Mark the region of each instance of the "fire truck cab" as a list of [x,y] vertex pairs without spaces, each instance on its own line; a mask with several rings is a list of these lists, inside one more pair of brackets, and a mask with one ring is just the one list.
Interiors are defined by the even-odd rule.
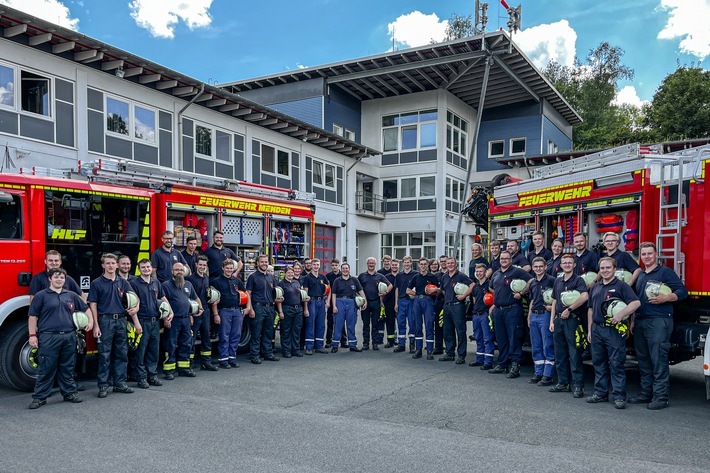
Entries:
[[[3,283],[0,287],[0,383],[21,390],[32,390],[36,374],[36,351],[29,346],[27,328],[28,292],[32,276],[45,270],[45,253],[56,249],[62,256],[62,265],[87,294],[92,280],[102,274],[100,256],[106,252],[130,256],[135,275],[137,263],[161,245],[162,231],[171,230],[175,235],[174,246],[182,251],[188,236],[195,236],[202,251],[210,245],[213,231],[219,229],[224,233],[224,244],[242,258],[244,267],[241,277],[245,279],[255,269],[256,257],[264,252],[278,269],[300,257],[312,257],[314,213],[311,196],[288,190],[236,181],[216,180],[182,172],[158,171],[146,165],[104,159],[80,164],[79,169],[68,171],[35,168],[22,174],[0,174],[0,271],[3,275]],[[91,334],[86,335],[86,354],[96,353],[96,345]],[[249,323],[244,322],[241,346],[246,348],[250,338]]]
[[[535,169],[532,178],[495,188],[489,203],[489,234],[492,239],[512,239],[526,241],[536,229],[545,232],[547,248],[554,237],[565,241],[565,251],[575,251],[571,246],[574,233],[580,231],[588,235],[590,248],[602,253],[602,237],[605,232],[612,231],[623,236],[620,250],[629,251],[638,261],[638,244],[647,240],[656,243],[662,263],[674,269],[687,286],[690,297],[676,306],[669,362],[674,364],[702,356],[710,325],[710,229],[705,222],[710,221],[710,194],[705,191],[705,179],[710,161],[710,145],[666,154],[656,149],[632,144]],[[707,393],[710,399],[710,372],[706,353],[706,377]],[[633,343],[628,349],[633,355]]]

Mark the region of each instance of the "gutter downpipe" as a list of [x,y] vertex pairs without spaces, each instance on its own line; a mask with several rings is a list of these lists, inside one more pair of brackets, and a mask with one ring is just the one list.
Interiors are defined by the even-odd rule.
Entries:
[[204,92],[206,84],[202,83],[199,92],[177,113],[178,125],[178,158],[180,162],[178,164],[182,163],[183,155],[183,136],[182,138],[183,125],[182,116],[186,109],[192,105]]
[[[493,61],[493,57],[487,56],[485,64],[485,68],[478,108],[476,117],[475,132],[472,138],[471,149],[469,155],[469,159],[466,178],[466,185],[470,184],[471,171],[477,156],[477,144],[486,92],[489,79],[490,67]],[[464,194],[461,204],[454,243],[458,247],[460,239],[463,216],[463,210],[465,206],[467,198],[466,194]],[[454,255],[449,255],[455,258],[457,250],[454,248]],[[458,261],[459,265],[462,262]]]
[[[345,173],[345,190],[344,194],[345,204],[345,247],[343,253],[347,256],[348,247],[349,241],[348,232],[349,234],[349,204],[347,196],[348,194],[347,189],[349,178],[348,180],[349,173],[353,168],[355,166],[367,155],[368,149],[369,148],[365,147],[365,151],[358,157],[352,165],[348,167]],[[349,264],[354,264],[350,261],[348,261]]]

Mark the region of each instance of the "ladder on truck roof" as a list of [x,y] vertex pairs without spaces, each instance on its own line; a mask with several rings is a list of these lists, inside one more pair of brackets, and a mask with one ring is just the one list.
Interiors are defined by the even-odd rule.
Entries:
[[[661,263],[672,267],[684,283],[685,281],[685,255],[681,250],[681,240],[682,228],[688,224],[687,215],[688,198],[683,186],[686,181],[702,179],[702,158],[706,155],[710,158],[710,146],[696,147],[664,155],[675,159],[653,162],[658,165],[657,171],[658,175],[651,177],[652,182],[658,180],[660,200],[658,232],[656,240],[656,244]],[[674,191],[676,196],[675,203],[671,200]],[[669,214],[675,209],[675,219]]]
[[612,148],[558,163],[534,169],[532,178],[545,178],[563,174],[570,174],[591,169],[622,163],[626,161],[638,159],[640,155],[645,155],[653,153],[658,154],[652,147],[642,147],[637,143]]

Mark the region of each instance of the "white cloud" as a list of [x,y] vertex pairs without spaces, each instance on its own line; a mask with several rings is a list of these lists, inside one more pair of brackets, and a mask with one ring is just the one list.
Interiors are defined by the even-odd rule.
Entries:
[[650,103],[647,101],[643,101],[640,99],[634,86],[624,86],[616,95],[616,96],[612,102],[615,105],[630,105],[637,108],[641,108],[645,104]]
[[558,63],[565,66],[573,66],[576,53],[576,43],[577,35],[574,29],[570,26],[568,21],[564,19],[554,23],[540,25],[523,30],[513,36],[513,40],[539,69],[543,69],[550,61],[554,60]]
[[16,9],[66,28],[74,30],[78,30],[79,19],[71,17],[69,10],[61,1],[57,0],[2,0],[2,3],[12,8]]
[[172,0],[135,0],[129,3],[131,14],[138,26],[148,29],[152,36],[166,38],[173,38],[175,25],[181,20],[191,29],[209,26],[212,20],[209,14],[209,9],[213,0],[184,0],[176,2]]
[[443,40],[446,28],[448,24],[448,20],[439,21],[438,15],[434,14],[426,15],[418,11],[413,11],[411,13],[399,16],[394,22],[388,24],[388,33],[391,42],[394,37],[395,44],[399,47],[413,47],[422,46],[430,43],[432,39],[439,41]]
[[661,0],[659,8],[668,12],[668,19],[666,25],[658,34],[658,39],[670,39],[681,38],[680,47],[681,52],[687,53],[696,56],[701,60],[710,55],[710,29],[706,20],[710,17],[710,0]]

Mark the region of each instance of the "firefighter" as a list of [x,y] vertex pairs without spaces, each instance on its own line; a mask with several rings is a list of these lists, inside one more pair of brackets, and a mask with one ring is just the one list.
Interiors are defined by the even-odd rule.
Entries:
[[118,260],[117,275],[130,283],[131,279],[135,277],[135,276],[131,274],[132,263],[131,258],[127,255],[119,255]]
[[[444,296],[443,291],[437,294],[434,303],[435,325],[435,341],[433,355],[441,355],[444,353],[443,332],[443,318]],[[446,271],[446,260],[448,259],[446,255],[441,255],[438,260],[432,258],[432,262],[430,265],[431,272],[435,274],[439,281],[439,285],[441,288],[441,281]]]
[[278,315],[281,320],[281,349],[283,358],[291,358],[293,355],[298,357],[303,356],[299,349],[299,340],[301,325],[303,318],[309,319],[308,301],[302,299],[301,294],[302,287],[300,282],[294,278],[293,268],[289,266],[285,271],[285,277],[277,285],[283,289],[283,301],[276,304]]
[[[357,309],[354,302],[355,296],[361,296],[366,302],[366,296],[358,279],[350,276],[350,265],[344,262],[341,266],[341,276],[334,281],[330,297],[334,312],[334,321],[336,330],[342,329],[344,323],[347,328],[349,350],[352,352],[362,352],[362,349],[357,347],[357,339],[355,331],[357,319]],[[339,342],[335,339],[330,353],[337,353],[339,346]]]
[[174,239],[174,235],[172,231],[167,230],[162,233],[162,239],[163,245],[155,251],[151,256],[151,262],[155,276],[161,283],[172,280],[173,276],[173,267],[175,263],[187,264],[182,254],[174,248],[173,243]]
[[[573,392],[574,398],[582,398],[584,394],[584,381],[581,349],[577,343],[581,321],[581,311],[585,310],[588,298],[587,286],[582,278],[574,273],[576,262],[575,254],[563,254],[561,262],[564,275],[556,279],[553,288],[553,299],[549,329],[554,335],[555,363],[558,379],[557,384],[549,388],[550,392]],[[579,292],[579,298],[567,306],[563,301],[563,295],[569,295],[568,291],[575,291]],[[570,386],[570,382],[574,389]]]
[[392,258],[391,256],[387,254],[383,256],[382,261],[382,268],[380,268],[377,272],[385,276],[391,272],[391,266]]
[[126,315],[136,317],[141,303],[130,309],[126,310],[123,305],[123,299],[125,292],[132,291],[131,285],[125,280],[116,275],[117,263],[117,258],[115,254],[105,252],[101,257],[103,274],[91,282],[88,300],[91,311],[94,318],[93,334],[97,341],[99,355],[98,376],[99,398],[106,398],[108,393],[109,372],[112,372],[114,383],[113,391],[128,394],[133,393],[133,389],[127,386],[127,338]]
[[[444,294],[444,336],[446,347],[446,352],[438,361],[453,361],[457,364],[465,364],[467,344],[465,310],[465,301],[471,293],[474,285],[473,281],[464,274],[458,271],[458,263],[454,258],[448,257],[446,265],[447,270],[444,275],[440,286]],[[469,287],[462,295],[455,292],[454,287],[459,283]]]
[[[641,304],[631,325],[641,378],[640,383],[640,392],[627,401],[633,404],[647,403],[648,409],[659,410],[669,406],[669,378],[668,351],[671,347],[670,339],[673,328],[673,302],[685,299],[688,295],[688,291],[678,276],[672,269],[659,265],[657,248],[654,243],[644,242],[639,247],[641,260],[645,268],[636,281],[635,291],[640,300]],[[667,291],[662,291],[662,285],[666,285]],[[652,290],[654,286],[659,287],[657,291]]]
[[218,302],[212,305],[212,312],[215,322],[219,327],[218,358],[220,369],[238,368],[239,365],[236,360],[237,352],[241,337],[244,314],[241,309],[241,296],[239,291],[245,291],[245,287],[241,280],[236,277],[235,269],[236,263],[230,259],[222,261],[222,276],[212,280],[212,286],[220,292],[220,298]]
[[526,257],[520,252],[520,243],[516,240],[509,240],[506,244],[506,250],[511,254],[512,262],[512,266],[518,267],[530,273],[531,269],[530,263]]
[[625,270],[631,273],[631,280],[627,282],[629,286],[633,287],[641,272],[641,268],[632,256],[628,252],[619,250],[619,248],[621,239],[619,235],[613,232],[606,232],[603,237],[603,243],[606,249],[606,256],[613,258],[616,262],[616,266],[617,270]]
[[489,261],[485,257],[483,253],[483,246],[479,243],[473,243],[471,247],[472,258],[469,263],[468,272],[469,278],[474,279],[475,277],[475,269],[478,264],[484,264],[487,268],[489,265]]
[[[391,294],[391,291],[384,296],[380,297],[380,313],[378,318],[376,327],[377,339],[374,341],[379,345],[377,346],[384,344],[385,334],[385,329],[387,322],[387,315],[386,310],[384,307],[384,299]],[[376,271],[386,277],[391,274],[392,258],[390,255],[384,255],[382,259],[382,267]],[[392,325],[393,332],[387,331],[388,339],[388,344],[390,334],[393,334],[392,341],[394,341],[394,325]],[[390,278],[386,279],[391,283]],[[393,342],[390,346],[394,346]]]
[[410,353],[414,354],[415,350],[413,325],[411,317],[412,301],[407,295],[406,290],[411,280],[416,273],[412,269],[412,261],[411,256],[406,255],[402,260],[403,271],[399,271],[395,279],[394,288],[395,311],[397,314],[398,336],[398,345],[393,352],[404,352],[407,335],[407,325],[409,328],[409,341]]
[[535,275],[530,286],[530,295],[527,319],[527,323],[529,328],[534,366],[534,374],[527,383],[542,386],[550,386],[553,381],[555,366],[555,357],[553,339],[553,335],[549,330],[551,305],[544,300],[544,292],[552,289],[556,279],[545,272],[546,260],[542,257],[537,257],[532,260],[532,268]]
[[[640,306],[640,301],[629,285],[616,278],[615,271],[617,267],[616,260],[610,257],[603,257],[599,262],[599,273],[602,279],[590,289],[588,311],[588,338],[591,345],[593,366],[595,371],[594,394],[585,400],[589,403],[609,402],[609,383],[610,385],[615,408],[623,410],[626,406],[626,378],[625,371],[627,326],[625,320],[630,315]],[[612,301],[622,301],[626,306],[614,315],[609,314],[609,306]]]
[[433,360],[434,330],[434,319],[432,295],[426,292],[426,286],[432,285],[437,287],[436,293],[440,292],[438,278],[429,272],[429,266],[427,258],[420,258],[418,262],[419,272],[413,277],[408,286],[406,292],[409,295],[414,296],[412,311],[412,317],[415,335],[415,342],[416,348],[413,358],[417,359],[422,357],[423,339],[423,324],[426,332],[426,344],[427,360]]
[[487,268],[485,264],[479,263],[475,269],[475,285],[472,292],[473,306],[472,324],[476,343],[476,360],[468,365],[474,367],[481,367],[481,370],[489,370],[493,368],[493,359],[495,347],[494,342],[494,335],[489,322],[489,307],[485,302],[485,297],[489,292],[490,280],[486,279]]
[[89,317],[87,331],[92,329],[91,314],[86,303],[76,293],[65,289],[67,275],[65,270],[59,267],[48,270],[47,275],[50,282],[50,287],[37,292],[30,305],[28,313],[29,345],[38,350],[37,355],[39,363],[33,398],[29,408],[36,409],[46,404],[46,400],[51,394],[55,376],[58,374],[58,385],[64,401],[75,403],[83,402],[77,393],[78,387],[74,379],[74,369],[76,362],[76,333],[72,313],[77,310],[86,312]]
[[196,258],[201,254],[197,248],[198,244],[198,239],[194,236],[189,236],[186,240],[186,245],[185,249],[181,252],[191,273],[196,273],[196,268],[195,264],[196,262]]
[[195,272],[191,273],[186,279],[191,283],[205,311],[198,315],[193,316],[192,332],[193,336],[193,344],[191,348],[191,361],[196,357],[196,348],[195,344],[198,333],[200,336],[200,352],[197,358],[201,370],[212,371],[218,371],[217,367],[213,365],[211,360],[212,356],[211,349],[212,344],[210,336],[210,320],[211,316],[208,310],[208,297],[207,293],[210,287],[210,281],[207,273],[208,265],[208,258],[202,254],[195,257]]
[[308,305],[308,311],[304,311],[304,320],[306,324],[305,355],[311,355],[314,353],[329,353],[324,348],[324,342],[326,310],[330,307],[330,303],[326,294],[328,284],[328,280],[324,275],[319,274],[320,264],[320,260],[315,258],[311,260],[311,271],[303,277],[302,287],[307,290],[310,299]]
[[[385,276],[375,270],[376,264],[376,258],[370,257],[366,259],[367,270],[359,275],[358,279],[366,296],[367,304],[360,309],[360,313],[363,324],[363,350],[368,350],[370,342],[372,339],[373,350],[379,350],[379,338],[381,334],[378,331],[378,327],[380,315],[380,298],[393,289],[393,287],[389,282]],[[387,286],[387,290],[381,293],[378,288],[378,283],[385,283]]]
[[[500,263],[499,259],[502,247],[502,241],[498,240],[493,240],[490,244],[490,265],[486,276],[489,280],[492,276],[493,272],[494,272],[500,269]],[[443,265],[442,268],[443,271]]]
[[598,268],[598,257],[596,253],[587,249],[588,241],[587,235],[581,231],[574,234],[573,241],[573,245],[576,251],[576,261],[574,273],[576,275],[582,275],[590,271],[597,272]]
[[[528,292],[530,283],[533,279],[525,268],[516,267],[512,265],[513,257],[509,251],[503,251],[500,255],[501,268],[493,274],[489,288],[494,295],[494,303],[490,310],[493,315],[496,341],[499,349],[499,355],[496,366],[487,372],[494,374],[507,373],[507,378],[512,379],[520,376],[520,363],[522,355],[522,344],[524,319],[522,305],[522,296]],[[515,292],[511,289],[510,285],[513,280],[523,280],[527,285],[519,292]]]
[[[246,291],[249,297],[245,313],[253,320],[250,347],[250,361],[254,364],[262,364],[260,354],[263,350],[264,360],[276,362],[280,359],[273,354],[272,336],[274,328],[274,281],[273,276],[267,274],[268,260],[268,255],[259,255],[257,259],[257,270],[250,275],[246,282]],[[282,302],[282,299],[276,301]]]
[[528,260],[531,267],[533,260],[537,257],[542,257],[545,263],[552,258],[553,255],[551,251],[544,246],[545,235],[544,232],[537,230],[532,235],[532,240],[533,248],[529,250],[528,255]]
[[564,248],[564,243],[561,239],[557,238],[552,241],[551,248],[552,257],[547,261],[546,272],[550,275],[554,277],[561,277],[563,273],[562,269],[561,264],[562,253]]
[[[387,334],[387,342],[384,346],[384,348],[392,348],[397,346],[397,319],[395,309],[395,301],[396,291],[389,291],[386,295],[382,297],[382,302],[385,312],[385,322]],[[395,258],[390,260],[390,270],[385,276],[388,282],[395,288],[396,277],[399,272],[399,260]]]
[[[140,272],[140,276],[132,279],[130,283],[132,288],[139,298],[141,302],[137,317],[142,330],[142,334],[135,353],[135,373],[138,388],[147,389],[151,386],[162,386],[162,382],[158,379],[157,368],[159,355],[160,337],[160,315],[158,306],[161,301],[166,301],[162,286],[156,278],[152,277],[152,266],[149,259],[144,258],[138,262],[138,268]],[[171,311],[165,320],[167,324],[171,323],[173,315]]]
[[194,323],[190,301],[194,301],[198,304],[199,309],[194,317],[201,317],[204,311],[202,304],[191,282],[184,277],[185,266],[178,262],[173,265],[173,277],[169,280],[162,283],[164,293],[175,315],[171,321],[165,323],[165,327],[169,329],[169,333],[166,342],[167,359],[163,366],[165,380],[173,380],[177,361],[177,375],[185,377],[196,377],[196,373],[190,368],[190,355],[192,348],[193,340],[191,327]]
[[222,264],[226,259],[230,259],[234,261],[236,266],[234,275],[239,275],[243,266],[241,259],[230,249],[224,246],[224,233],[216,229],[213,233],[213,244],[204,253],[208,260],[209,274],[210,280],[217,278],[222,274]]
[[[127,375],[127,380],[132,381],[136,381],[139,379],[136,375],[137,368],[136,363],[135,350],[138,344],[135,343],[135,339],[142,336],[142,328],[134,324],[134,330],[127,330],[128,344],[129,349],[128,352]],[[135,276],[131,274],[132,261],[128,255],[120,255],[118,257],[117,276],[122,278],[130,283]],[[113,379],[109,376],[109,385],[113,385]],[[136,322],[140,323],[137,319]]]
[[[326,312],[327,321],[326,326],[325,343],[324,348],[331,348],[334,335],[334,325],[333,312],[334,306],[330,304]],[[341,275],[340,264],[340,260],[336,258],[333,258],[330,263],[331,268],[331,272],[327,273],[326,277],[332,290],[333,282]],[[339,335],[335,333],[335,337],[340,337],[340,344],[344,345],[347,339],[345,330]]]

